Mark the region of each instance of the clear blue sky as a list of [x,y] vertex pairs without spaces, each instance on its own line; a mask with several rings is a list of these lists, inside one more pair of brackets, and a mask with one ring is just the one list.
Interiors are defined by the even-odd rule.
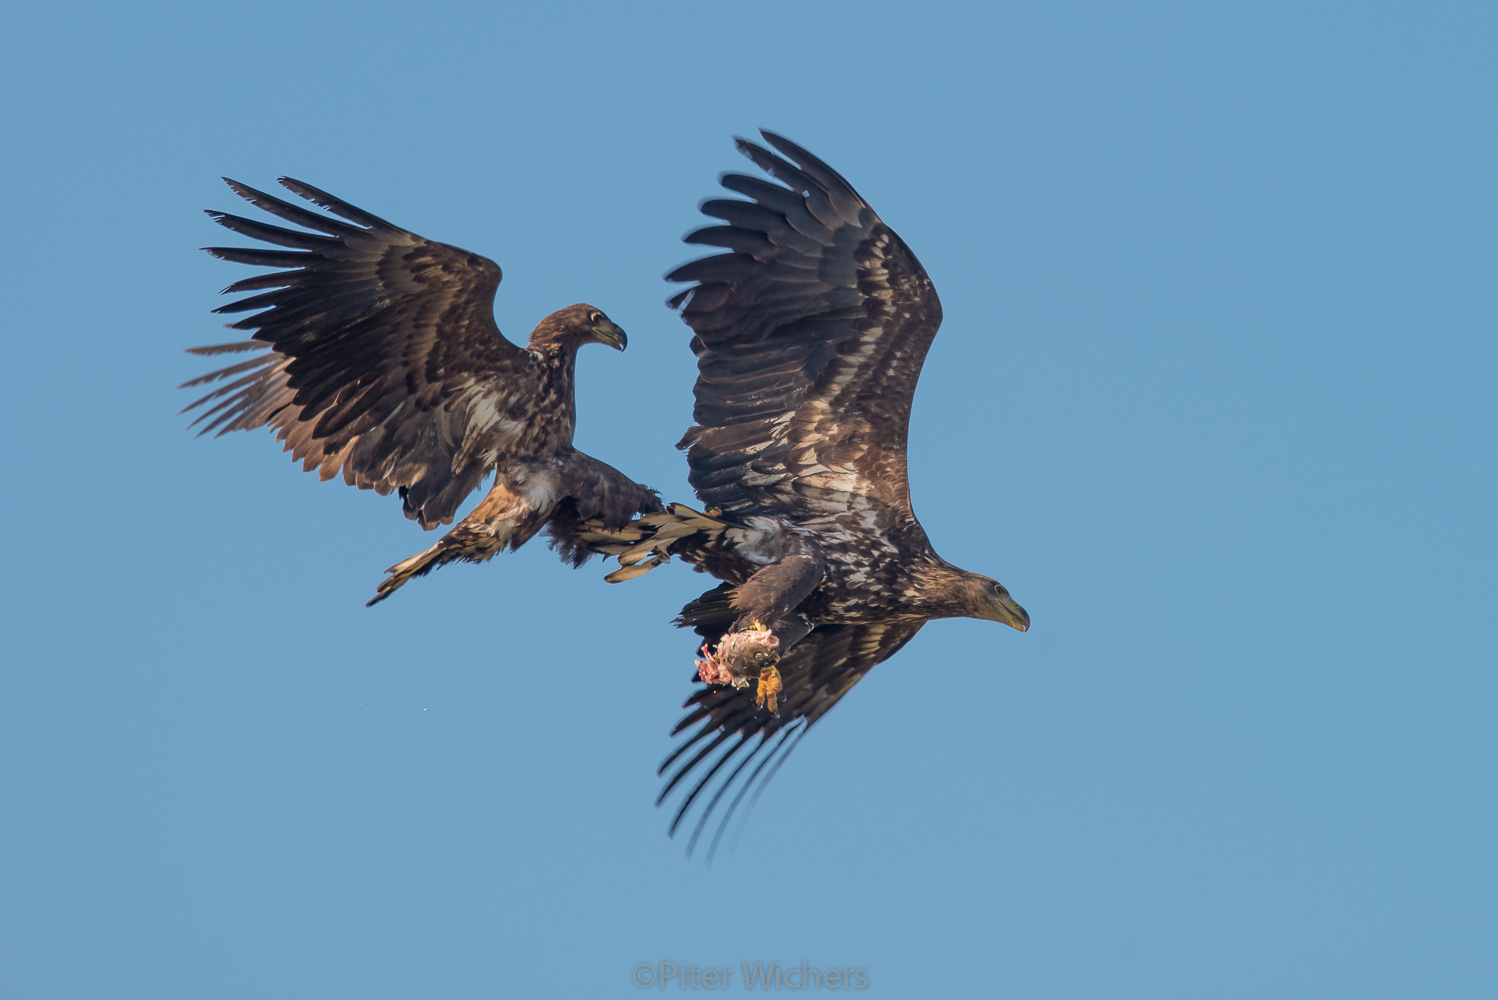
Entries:
[[[869,995],[1055,998],[1490,997],[1498,990],[1494,608],[1498,17],[1492,4],[956,4],[917,14],[913,4],[21,4],[0,37],[5,189],[5,553],[0,733],[0,994],[18,998],[625,997],[641,961],[735,967],[744,959],[868,969]],[[693,361],[660,275],[692,255],[679,242],[720,171],[745,167],[729,140],[763,125],[785,132],[844,172],[929,268],[947,313],[916,398],[910,460],[917,511],[946,559],[1003,580],[1034,617],[1029,635],[974,620],[936,623],[869,677],[810,735],[761,800],[736,854],[687,863],[651,801],[692,668],[692,641],[667,622],[708,580],[676,565],[620,588],[563,567],[540,544],[482,567],[448,568],[365,610],[383,568],[430,543],[395,502],[300,474],[266,434],[197,441],[185,431],[176,384],[204,369],[181,349],[231,338],[208,312],[240,270],[195,249],[225,239],[199,210],[235,207],[222,173],[260,187],[292,174],[421,233],[491,256],[505,268],[497,319],[518,340],[548,310],[583,299],[629,330],[628,353],[589,350],[580,359],[578,444],[676,499],[691,500],[674,443],[689,422]]]

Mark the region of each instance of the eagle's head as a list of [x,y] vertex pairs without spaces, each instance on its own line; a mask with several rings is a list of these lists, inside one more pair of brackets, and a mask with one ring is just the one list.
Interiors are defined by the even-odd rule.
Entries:
[[999,622],[1023,632],[1029,630],[1030,616],[1014,599],[1003,585],[992,578],[946,565],[929,568],[923,575],[922,587],[926,601],[931,602],[931,617],[967,617]]
[[627,338],[624,331],[610,320],[601,310],[586,304],[579,303],[554,312],[541,321],[530,336],[531,348],[574,349],[587,343],[601,342],[623,352],[627,345]]
[[1029,614],[1014,599],[1002,584],[990,578],[975,574],[969,574],[969,579],[976,584],[970,598],[972,610],[968,613],[969,617],[996,621],[1010,626],[1022,632],[1027,631],[1030,625]]

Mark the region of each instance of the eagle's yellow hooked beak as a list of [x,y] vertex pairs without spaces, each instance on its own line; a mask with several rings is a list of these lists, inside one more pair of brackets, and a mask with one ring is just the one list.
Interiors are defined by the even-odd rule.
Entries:
[[993,611],[992,619],[1022,632],[1027,631],[1030,626],[1030,619],[1028,613],[1006,591],[1000,594],[995,594],[992,599]]
[[610,320],[604,317],[591,327],[595,337],[599,341],[622,352],[627,346],[627,337],[624,331]]

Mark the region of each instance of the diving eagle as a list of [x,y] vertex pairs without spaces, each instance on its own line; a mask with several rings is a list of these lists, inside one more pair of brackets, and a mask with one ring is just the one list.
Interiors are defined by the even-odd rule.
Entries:
[[191,405],[206,433],[269,427],[306,470],[380,493],[398,492],[406,515],[427,529],[452,522],[457,506],[493,471],[494,485],[477,507],[433,547],[392,567],[370,603],[377,603],[411,578],[453,560],[480,562],[507,548],[517,548],[546,526],[564,557],[578,566],[590,553],[576,536],[584,521],[607,530],[624,527],[634,515],[661,510],[655,493],[572,446],[575,420],[574,363],[579,346],[596,341],[624,351],[626,334],[599,309],[580,303],[545,316],[522,349],[502,336],[492,312],[502,270],[490,259],[418,236],[302,182],[282,177],[282,186],[333,214],[318,213],[225,178],[231,189],[251,204],[304,230],[289,229],[219,212],[208,212],[221,226],[276,248],[206,248],[222,260],[280,269],[235,281],[225,293],[254,293],[218,308],[215,313],[255,312],[230,327],[252,332],[252,340],[192,349],[204,356],[256,351],[255,356],[186,383],[186,387],[225,382]]
[[768,781],[800,738],[872,668],[897,653],[931,618],[986,618],[1025,632],[1029,616],[998,581],[954,567],[936,554],[911,507],[906,460],[908,420],[916,381],[943,314],[931,281],[909,248],[839,174],[800,147],[776,134],[761,132],[772,150],[740,138],[737,148],[780,184],[731,172],[720,179],[724,187],[748,198],[706,200],[701,212],[725,223],[696,230],[684,240],[730,251],[696,259],[666,276],[692,285],[670,301],[693,331],[697,366],[695,421],[678,446],[687,450],[691,484],[707,510],[701,514],[678,505],[640,519],[627,537],[634,545],[610,551],[641,572],[674,553],[724,581],[685,606],[677,623],[695,628],[702,645],[695,690],[673,736],[694,729],[659,768],[669,775],[657,803],[681,786],[687,789],[670,825],[672,834],[706,794],[688,852],[727,792],[737,787],[709,854],[747,791]]

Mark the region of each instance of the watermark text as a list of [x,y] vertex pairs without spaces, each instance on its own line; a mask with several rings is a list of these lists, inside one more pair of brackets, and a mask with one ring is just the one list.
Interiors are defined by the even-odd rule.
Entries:
[[741,961],[738,967],[709,967],[668,960],[653,963],[640,963],[632,969],[631,979],[639,988],[710,990],[730,988],[736,974],[745,989],[787,989],[862,990],[870,985],[868,970],[863,967],[819,968],[804,960],[798,964],[785,964],[778,961]]

